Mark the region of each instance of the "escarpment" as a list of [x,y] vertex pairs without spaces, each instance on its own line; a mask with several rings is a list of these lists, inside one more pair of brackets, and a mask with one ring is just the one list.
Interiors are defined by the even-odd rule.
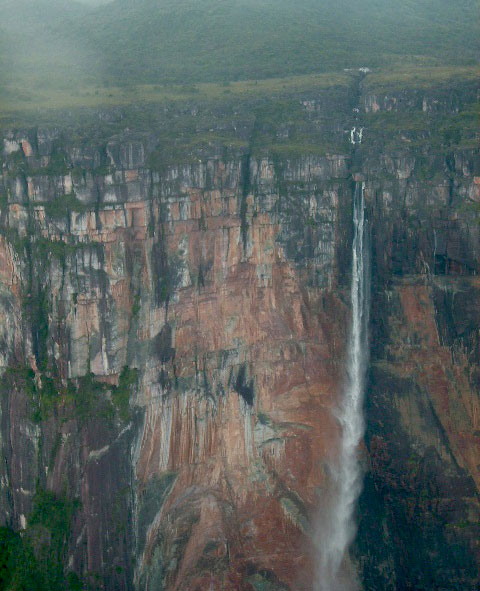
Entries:
[[[167,142],[162,121],[147,131],[123,128],[92,138],[66,127],[15,129],[4,132],[0,194],[0,276],[1,446],[0,509],[6,526],[38,535],[38,506],[50,490],[66,514],[55,581],[74,576],[102,589],[193,590],[311,590],[315,558],[311,551],[316,511],[322,502],[329,458],[336,452],[339,430],[332,413],[342,387],[348,328],[354,180],[363,180],[372,251],[371,355],[366,396],[365,487],[360,502],[354,558],[365,589],[452,588],[474,589],[478,583],[480,514],[479,336],[480,164],[475,132],[461,124],[477,90],[468,85],[451,90],[441,88],[399,93],[333,89],[295,99],[294,115],[273,122],[263,104],[250,113],[239,112],[231,130],[229,113],[204,114],[200,107],[177,116],[209,123],[216,137],[197,145]],[[41,526],[52,533],[36,544],[49,549],[56,539],[49,519]],[[360,145],[349,144],[352,125],[364,126]]]

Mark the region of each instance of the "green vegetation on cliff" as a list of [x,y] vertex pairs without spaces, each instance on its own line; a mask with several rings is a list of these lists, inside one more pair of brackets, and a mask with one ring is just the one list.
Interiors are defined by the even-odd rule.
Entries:
[[82,588],[77,576],[73,573],[66,573],[65,567],[67,544],[74,515],[79,505],[63,497],[59,498],[49,491],[39,489],[35,495],[32,513],[28,517],[26,529],[18,532],[6,527],[0,528],[0,591],[75,591]]

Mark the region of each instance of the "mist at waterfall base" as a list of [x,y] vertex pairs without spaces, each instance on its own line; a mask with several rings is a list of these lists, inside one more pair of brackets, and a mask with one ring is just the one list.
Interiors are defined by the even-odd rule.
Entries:
[[330,479],[327,499],[322,499],[323,511],[319,516],[316,526],[315,546],[317,566],[314,591],[354,591],[359,587],[353,566],[347,553],[356,533],[355,512],[356,503],[362,488],[363,471],[358,457],[358,447],[364,433],[363,403],[366,371],[368,360],[368,332],[370,297],[370,278],[367,222],[365,218],[364,189],[363,183],[357,182],[355,187],[353,213],[352,273],[350,298],[351,308],[351,324],[349,333],[346,366],[346,376],[343,394],[335,413],[341,429],[337,457],[330,467]]

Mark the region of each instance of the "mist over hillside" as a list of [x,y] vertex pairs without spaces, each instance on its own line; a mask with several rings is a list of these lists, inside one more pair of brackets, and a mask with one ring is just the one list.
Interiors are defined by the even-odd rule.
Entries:
[[185,0],[180,2],[143,0],[132,1],[119,0],[87,16],[78,29],[103,56],[103,75],[109,80],[158,81],[248,79],[358,67],[366,63],[373,67],[383,66],[405,58],[445,63],[472,63],[478,54],[477,22],[478,16],[473,1],[462,0],[454,5],[444,0],[424,0],[398,3],[375,0],[340,0],[336,2],[305,0],[295,3],[284,1]]
[[24,0],[18,1],[2,0],[0,4],[2,15],[0,26],[0,59],[3,65],[0,74],[3,85],[0,94],[16,93],[20,96],[35,90],[51,86],[71,86],[81,80],[98,80],[98,75],[93,73],[98,60],[94,53],[88,51],[86,44],[72,36],[71,32],[87,13],[89,9],[76,2],[66,2],[62,0]]
[[479,56],[478,11],[474,0],[464,0],[454,3],[443,0],[418,0],[399,3],[380,0],[339,0],[334,4],[325,0],[304,0],[294,3],[283,0],[180,0],[116,0],[106,3],[100,0],[69,1],[53,0],[3,0],[0,4],[3,16],[0,25],[4,86],[14,78],[17,93],[22,87],[27,91],[45,83],[61,87],[86,84],[114,85],[183,83],[256,79],[339,70],[350,67],[392,67],[410,62],[425,65],[475,64]]

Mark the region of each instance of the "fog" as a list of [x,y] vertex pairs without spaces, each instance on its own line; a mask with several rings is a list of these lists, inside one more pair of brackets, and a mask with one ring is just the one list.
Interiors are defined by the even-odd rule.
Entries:
[[253,80],[327,72],[340,72],[344,69],[366,66],[376,69],[387,69],[478,64],[479,54],[478,15],[475,3],[470,0],[418,0],[406,3],[386,0],[300,0],[294,3],[287,0],[0,0],[0,106],[39,101],[38,97],[57,92],[96,93],[94,89],[145,84],[156,85]]
[[83,12],[90,10],[82,4],[55,0],[22,0],[10,1],[0,0],[2,16],[0,23],[0,100],[12,102],[18,101],[33,102],[38,94],[54,88],[59,90],[77,84],[98,79],[98,61],[88,45],[83,44],[80,37],[69,32],[76,20],[83,17]]
[[108,4],[112,2],[114,0],[77,0],[79,3],[92,6],[98,6]]

